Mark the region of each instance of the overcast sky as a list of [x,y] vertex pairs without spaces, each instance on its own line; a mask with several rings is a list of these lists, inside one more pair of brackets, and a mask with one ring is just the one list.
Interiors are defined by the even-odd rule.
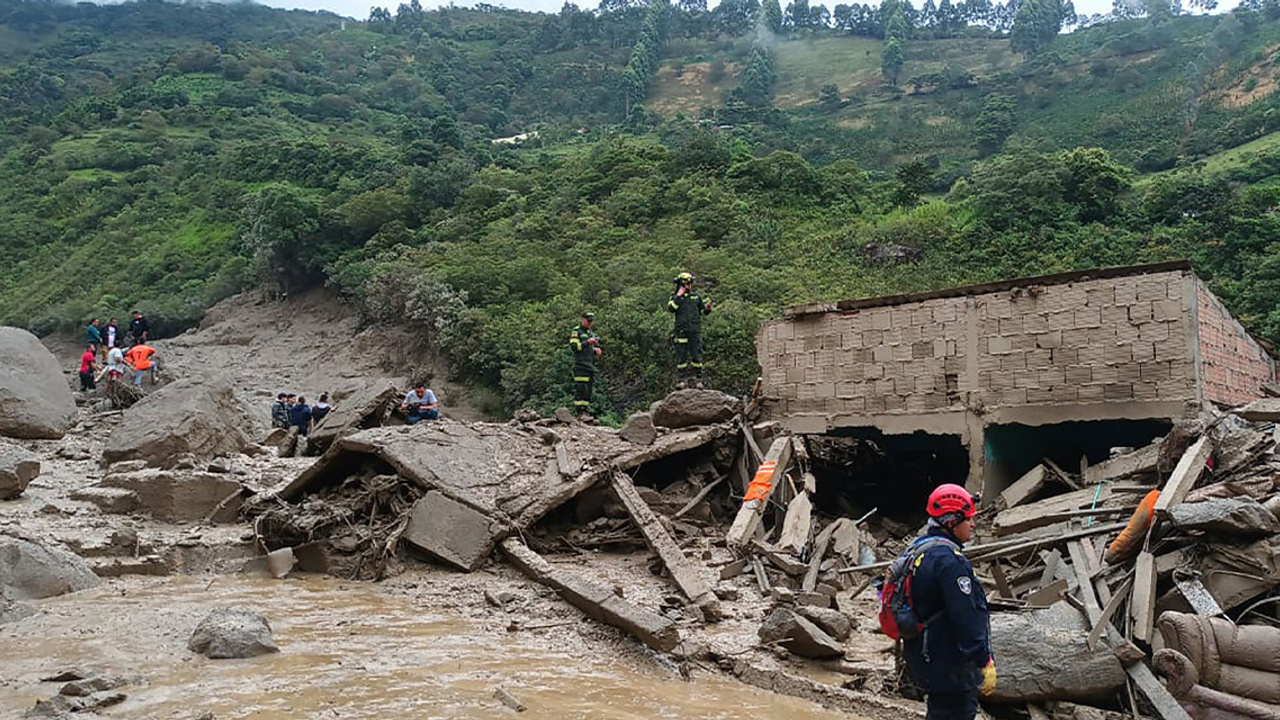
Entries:
[[[371,8],[377,6],[385,7],[393,13],[401,0],[378,2],[366,0],[257,0],[265,4],[276,7],[331,11],[340,15],[366,20]],[[558,13],[565,0],[494,0],[491,4],[517,9]],[[1112,0],[1073,0],[1077,12],[1083,15],[1111,12]],[[583,8],[595,8],[599,0],[578,0],[577,4]],[[1220,9],[1226,9],[1234,6],[1238,0],[1220,0]],[[855,0],[821,0],[831,8],[840,2],[851,2]],[[420,0],[424,6],[439,5],[443,3]],[[458,2],[457,5],[470,5],[472,2]],[[708,4],[714,7],[716,0],[709,0]],[[923,0],[913,3],[918,7]],[[861,3],[869,0],[856,0]],[[784,7],[789,3],[782,1]]]

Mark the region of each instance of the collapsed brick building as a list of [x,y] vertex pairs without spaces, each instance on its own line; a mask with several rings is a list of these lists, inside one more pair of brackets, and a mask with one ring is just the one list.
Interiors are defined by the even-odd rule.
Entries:
[[1184,262],[1071,272],[914,294],[793,307],[765,324],[757,340],[766,415],[802,435],[871,439],[880,453],[911,458],[911,468],[929,482],[958,481],[989,493],[997,491],[1045,457],[1076,468],[1105,459],[1110,447],[1142,444],[1166,432],[1173,420],[1196,416],[1205,402],[1232,407],[1260,396],[1262,385],[1276,379],[1276,360],[1231,315]]

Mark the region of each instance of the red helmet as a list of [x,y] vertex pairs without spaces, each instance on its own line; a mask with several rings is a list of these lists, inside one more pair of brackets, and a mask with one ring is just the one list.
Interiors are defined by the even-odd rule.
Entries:
[[927,514],[932,517],[937,518],[953,513],[962,513],[965,519],[970,519],[976,515],[976,502],[972,495],[961,486],[954,484],[943,484],[933,490],[928,499]]

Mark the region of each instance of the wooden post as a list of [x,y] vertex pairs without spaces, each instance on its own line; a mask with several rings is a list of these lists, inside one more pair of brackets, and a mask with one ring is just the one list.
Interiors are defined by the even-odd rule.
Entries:
[[1182,502],[1200,475],[1213,449],[1212,443],[1207,435],[1202,435],[1195,443],[1186,450],[1161,491],[1153,509],[1157,517],[1167,517],[1169,510]]
[[1130,606],[1130,618],[1133,623],[1133,638],[1150,644],[1152,638],[1155,616],[1156,586],[1157,577],[1153,553],[1144,550],[1137,558],[1133,591]]

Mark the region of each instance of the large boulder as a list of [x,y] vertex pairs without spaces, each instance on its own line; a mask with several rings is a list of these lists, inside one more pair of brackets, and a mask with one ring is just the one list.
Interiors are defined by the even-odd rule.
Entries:
[[0,442],[0,501],[15,498],[25,490],[32,479],[39,475],[41,468],[40,462],[35,455],[20,447]]
[[1126,684],[1126,674],[1120,662],[1105,643],[1099,643],[1090,651],[1085,641],[1089,630],[1077,610],[1061,602],[1046,609],[1023,613],[993,613],[990,620],[992,648],[996,661],[998,680],[996,689],[991,698],[993,702],[1021,704],[1051,700],[1086,702],[1110,698]]
[[776,608],[765,619],[758,631],[758,635],[761,641],[768,644],[777,643],[793,654],[802,657],[817,659],[842,657],[844,653],[842,644],[812,622],[787,608]]
[[76,414],[76,408],[70,387],[55,356],[32,334],[19,328],[0,327],[0,436],[28,439],[60,439],[72,424]]
[[249,415],[225,380],[182,380],[169,384],[126,410],[121,421],[108,438],[102,457],[104,465],[124,460],[142,460],[152,467],[167,467],[170,461],[180,455],[192,455],[198,460],[207,460],[217,455],[238,453],[253,442],[253,425]]
[[741,402],[732,396],[712,390],[686,389],[673,392],[664,399],[651,404],[650,411],[653,425],[675,429],[693,426],[711,424],[729,420],[741,411]]
[[0,533],[0,595],[13,600],[31,600],[47,598],[91,588],[99,584],[101,580],[80,557],[66,550],[31,539]]
[[272,636],[272,631],[265,617],[260,613],[245,607],[216,608],[196,628],[188,642],[188,649],[214,659],[248,658],[280,651]]

